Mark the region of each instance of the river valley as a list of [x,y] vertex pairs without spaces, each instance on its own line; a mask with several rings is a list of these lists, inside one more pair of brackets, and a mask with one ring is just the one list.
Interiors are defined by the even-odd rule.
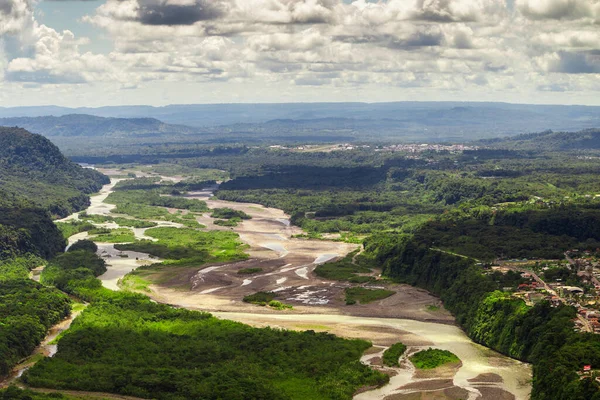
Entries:
[[[344,337],[366,339],[375,346],[363,356],[362,361],[391,375],[390,383],[381,388],[363,391],[355,396],[356,400],[475,399],[528,399],[531,388],[531,369],[529,365],[511,359],[472,342],[454,323],[454,319],[442,306],[439,300],[425,291],[405,285],[369,283],[370,288],[385,288],[397,292],[393,296],[368,304],[346,305],[343,299],[344,289],[352,285],[347,283],[323,280],[312,273],[318,264],[344,256],[360,246],[353,244],[333,241],[293,238],[303,230],[290,224],[289,217],[283,211],[256,204],[226,202],[212,198],[216,185],[184,196],[205,201],[210,208],[226,207],[245,212],[252,217],[233,228],[215,225],[207,212],[196,219],[209,230],[233,230],[247,246],[248,259],[240,262],[201,266],[177,272],[171,278],[149,286],[149,292],[143,292],[157,301],[196,310],[208,311],[220,318],[233,320],[259,327],[274,327],[299,330],[326,331]],[[119,283],[127,274],[141,266],[162,261],[145,253],[115,250],[114,244],[98,242],[98,254],[107,261],[108,272],[98,277],[106,288],[120,290]],[[454,368],[438,368],[432,372],[416,371],[406,357],[412,353],[430,347],[448,350],[460,357],[461,364]],[[293,305],[293,310],[280,311],[242,302],[244,296],[259,291],[276,291],[285,302]],[[91,206],[85,211],[89,214],[111,215],[114,206],[103,203],[119,179],[115,179],[92,198]],[[398,368],[382,367],[381,358],[382,351],[398,341],[409,347]],[[259,268],[260,274],[244,277],[235,273],[239,268]],[[136,239],[152,239],[144,234],[147,229],[133,229]],[[89,236],[85,232],[71,237],[68,245]],[[156,221],[159,226],[182,227],[172,222]],[[117,228],[116,223],[96,224],[108,228]],[[64,220],[77,219],[79,214],[73,214]],[[101,171],[110,175],[112,171]]]

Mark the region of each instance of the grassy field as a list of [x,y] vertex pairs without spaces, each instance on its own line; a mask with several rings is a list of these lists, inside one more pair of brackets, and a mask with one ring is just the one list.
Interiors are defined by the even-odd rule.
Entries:
[[421,369],[433,369],[446,364],[455,363],[459,363],[460,359],[454,354],[447,350],[435,349],[429,348],[429,349],[421,351],[411,356],[410,360],[416,368]]
[[393,291],[382,289],[370,289],[359,287],[355,287],[351,288],[345,288],[345,300],[347,305],[352,305],[358,303],[364,304],[383,299],[391,296],[396,293]]
[[167,284],[184,289],[189,289],[189,281],[181,282],[176,281],[176,277],[185,275],[191,271],[197,271],[201,265],[208,263],[227,262],[247,259],[248,255],[243,251],[248,247],[240,241],[237,233],[226,231],[200,231],[190,228],[159,227],[146,230],[146,235],[158,239],[157,241],[142,240],[131,243],[114,245],[116,249],[122,251],[136,251],[145,253],[166,260],[162,263],[141,267],[124,277],[121,282],[121,287],[130,290],[148,292],[150,284]]
[[105,202],[109,204],[114,204],[118,207],[122,207],[128,204],[134,206],[141,205],[182,209],[188,210],[194,212],[205,212],[209,210],[205,202],[196,199],[192,199],[170,196],[162,196],[158,191],[152,190],[122,190],[113,192],[106,198]]
[[96,228],[89,231],[90,236],[93,236],[93,240],[97,242],[106,243],[129,243],[135,241],[135,237],[134,233],[131,229],[125,228],[112,229],[100,228]]
[[89,231],[95,228],[93,224],[83,221],[71,221],[67,222],[54,222],[58,228],[62,233],[64,238],[66,239],[78,233]]
[[145,221],[136,219],[132,219],[120,217],[113,217],[105,215],[89,214],[82,212],[79,216],[80,220],[93,222],[94,223],[101,224],[99,223],[113,222],[119,225],[119,226],[137,228],[148,228],[157,226],[157,223],[150,221]]
[[370,276],[362,276],[357,274],[363,273],[364,274],[372,272],[372,269],[364,261],[360,264],[353,261],[359,250],[357,250],[350,253],[342,259],[337,261],[324,263],[316,267],[314,272],[318,276],[326,279],[342,281],[348,281],[354,283],[364,283],[374,280],[374,278]]

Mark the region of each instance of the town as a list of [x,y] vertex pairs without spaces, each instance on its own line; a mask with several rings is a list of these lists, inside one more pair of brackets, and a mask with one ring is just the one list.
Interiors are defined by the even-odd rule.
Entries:
[[548,301],[555,307],[564,304],[577,308],[577,317],[574,321],[576,331],[583,332],[600,333],[600,278],[600,252],[583,251],[573,249],[565,252],[565,260],[516,260],[496,261],[490,268],[490,273],[501,273],[504,277],[513,278],[504,280],[512,284],[502,288],[506,292],[511,292],[513,297],[521,299],[530,307],[542,301]]

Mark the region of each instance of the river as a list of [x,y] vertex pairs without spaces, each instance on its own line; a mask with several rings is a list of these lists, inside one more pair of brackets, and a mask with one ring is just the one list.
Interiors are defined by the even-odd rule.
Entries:
[[[343,315],[339,308],[312,307],[310,302],[297,313],[266,312],[261,308],[228,299],[227,293],[237,290],[245,290],[254,284],[252,279],[241,279],[232,286],[221,286],[217,283],[212,286],[201,287],[195,292],[177,292],[177,297],[168,297],[168,290],[151,296],[157,300],[194,309],[206,309],[219,318],[230,319],[256,326],[268,326],[292,329],[310,329],[327,331],[346,337],[356,337],[372,341],[382,350],[398,340],[409,346],[409,352],[431,347],[449,350],[461,359],[462,365],[454,371],[446,371],[441,378],[417,373],[407,361],[402,362],[401,367],[389,369],[394,375],[389,384],[381,388],[364,392],[355,396],[355,400],[421,398],[402,396],[419,393],[429,393],[443,399],[527,399],[531,389],[531,369],[529,365],[509,358],[474,343],[457,327],[448,322],[438,323],[425,321],[424,313],[411,315],[411,319],[397,318],[379,318],[377,313],[368,311],[366,315]],[[257,204],[241,204],[211,199],[215,186],[189,195],[206,201],[211,208],[226,206],[254,213],[252,221],[245,221],[237,230],[242,240],[251,246],[257,259],[269,253],[272,259],[283,259],[274,271],[264,274],[263,285],[278,285],[284,290],[295,285],[295,289],[303,289],[316,264],[344,255],[357,246],[335,242],[317,241],[313,242],[292,239],[292,235],[299,233],[298,228],[290,226],[288,217],[280,210],[266,208]],[[98,243],[99,253],[107,262],[108,271],[99,278],[105,287],[118,291],[118,280],[139,266],[161,261],[142,253],[116,251],[113,244]],[[91,199],[91,206],[86,210],[88,214],[109,214],[113,206],[103,203],[118,181],[114,180]],[[208,309],[209,299],[220,299],[220,306],[234,302],[238,308]],[[203,277],[219,273],[228,266],[202,269]],[[207,215],[197,219],[211,229],[224,229],[213,224]],[[363,362],[370,363],[382,354],[375,353],[363,357]],[[136,238],[145,238],[143,229],[135,230]],[[87,237],[85,233],[71,238],[69,243]],[[308,265],[300,255],[309,254]],[[310,282],[318,283],[333,287],[333,282]],[[74,214],[64,220],[78,218]],[[313,243],[317,248],[306,248]],[[297,252],[298,260],[292,258]]]

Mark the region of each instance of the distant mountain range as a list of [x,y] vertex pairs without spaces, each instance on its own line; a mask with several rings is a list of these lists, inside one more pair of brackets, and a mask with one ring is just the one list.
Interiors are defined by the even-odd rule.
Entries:
[[102,117],[123,118],[155,118],[167,124],[185,125],[195,127],[211,127],[238,124],[261,124],[272,120],[319,121],[346,119],[362,126],[377,120],[382,128],[395,128],[405,131],[421,133],[432,130],[445,136],[452,130],[455,136],[494,132],[490,136],[542,131],[547,129],[558,130],[579,130],[600,126],[600,107],[548,105],[529,105],[502,103],[479,102],[396,102],[391,103],[294,103],[272,104],[227,104],[171,105],[162,107],[140,106],[117,106],[94,108],[66,108],[57,106],[0,108],[0,117],[22,117],[61,116],[71,114],[84,114]]
[[198,105],[178,105],[162,107],[137,106],[90,108],[34,107],[0,108],[0,126],[21,127],[50,138],[68,155],[78,154],[84,147],[88,150],[111,147],[111,152],[119,153],[124,145],[149,145],[187,143],[210,144],[222,143],[275,144],[333,142],[466,142],[549,130],[558,131],[577,131],[600,127],[600,107],[520,105],[501,103],[476,103],[405,102],[401,103],[375,103],[237,104]]
[[88,115],[76,114],[70,114],[64,116],[22,117],[0,118],[0,126],[17,126],[48,137],[143,137],[195,133],[197,129],[184,126],[170,125],[153,118],[106,118]]

